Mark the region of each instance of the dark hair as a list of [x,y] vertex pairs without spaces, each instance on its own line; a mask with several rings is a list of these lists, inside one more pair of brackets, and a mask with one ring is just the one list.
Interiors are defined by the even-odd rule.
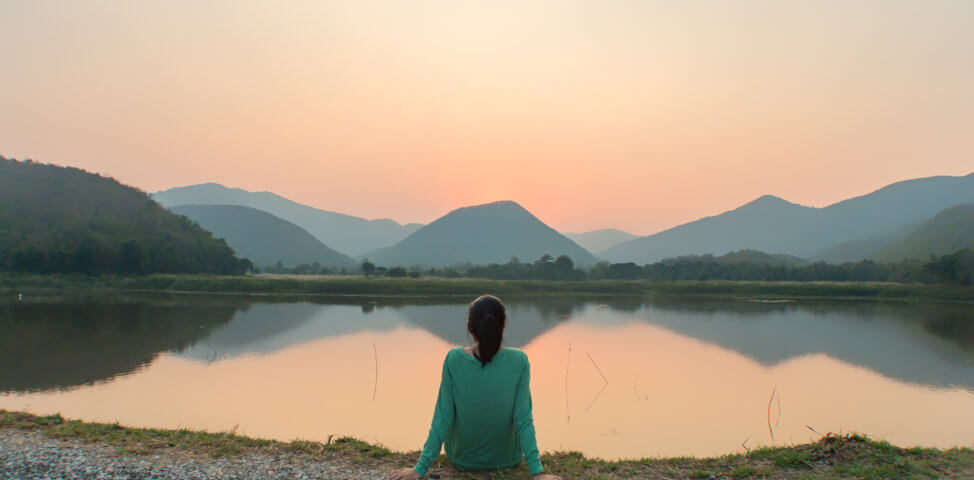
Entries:
[[482,367],[492,360],[500,349],[506,317],[506,311],[505,307],[499,298],[489,295],[482,295],[468,305],[468,330],[479,345],[477,358],[482,362]]

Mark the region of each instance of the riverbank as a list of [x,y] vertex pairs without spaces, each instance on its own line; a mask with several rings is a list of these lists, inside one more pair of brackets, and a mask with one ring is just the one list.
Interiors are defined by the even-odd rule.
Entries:
[[942,285],[841,282],[762,282],[694,281],[660,282],[611,280],[589,281],[499,280],[459,278],[455,279],[425,277],[416,279],[379,277],[343,276],[250,275],[242,276],[181,275],[111,276],[27,275],[1,274],[0,279],[0,292],[7,294],[77,292],[113,292],[118,291],[285,295],[439,296],[470,296],[488,293],[507,296],[610,295],[655,295],[774,299],[812,298],[821,299],[863,299],[974,302],[974,287]]
[[[326,443],[295,441],[287,443],[250,438],[232,433],[209,433],[194,431],[127,428],[119,425],[66,420],[58,415],[40,416],[0,410],[0,478],[84,478],[141,479],[212,478],[267,479],[336,478],[363,479],[381,478],[389,470],[413,465],[419,453],[399,453],[349,438],[330,439]],[[974,478],[974,450],[965,447],[945,450],[917,448],[903,449],[855,435],[839,436],[829,435],[812,444],[755,449],[747,453],[705,459],[675,458],[611,461],[586,458],[578,453],[554,453],[541,456],[547,471],[571,479],[667,478],[672,479],[827,479],[860,478],[881,479]],[[460,473],[442,455],[430,472],[429,478],[452,479],[526,479],[530,476],[523,466],[490,473]]]

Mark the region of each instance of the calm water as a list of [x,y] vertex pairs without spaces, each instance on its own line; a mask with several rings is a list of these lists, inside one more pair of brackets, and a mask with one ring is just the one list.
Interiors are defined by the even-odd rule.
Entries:
[[[532,389],[539,442],[543,450],[574,450],[607,458],[686,455],[709,456],[772,443],[770,423],[776,443],[806,442],[818,437],[808,427],[821,432],[860,432],[901,445],[949,446],[974,444],[974,306],[886,305],[867,303],[771,303],[703,300],[653,301],[605,298],[594,301],[510,301],[505,344],[525,349],[532,361]],[[428,428],[444,353],[453,345],[467,344],[464,303],[390,300],[358,300],[277,302],[202,296],[152,297],[72,304],[12,303],[0,305],[0,408],[141,426],[231,430],[258,437],[325,440],[330,435],[350,435],[402,450],[420,449]]]

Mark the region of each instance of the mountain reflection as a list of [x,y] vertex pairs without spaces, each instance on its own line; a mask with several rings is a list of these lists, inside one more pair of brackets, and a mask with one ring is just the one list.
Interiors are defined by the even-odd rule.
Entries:
[[163,351],[181,352],[213,330],[232,321],[237,307],[222,305],[190,305],[137,303],[19,304],[0,305],[0,378],[0,392],[64,389],[109,379],[130,373],[150,363]]
[[[0,305],[0,363],[0,392],[63,389],[129,374],[150,363],[166,351],[196,361],[208,363],[245,355],[263,355],[315,340],[370,331],[387,332],[400,328],[424,330],[450,344],[470,343],[465,323],[466,307],[461,300],[399,299],[350,299],[253,302],[251,298],[224,297],[218,300],[175,296],[148,300],[129,299],[123,302],[27,304]],[[598,329],[643,322],[737,352],[770,367],[803,355],[822,354],[899,380],[940,387],[963,386],[970,388],[974,381],[974,307],[963,305],[927,305],[838,302],[804,302],[776,303],[680,298],[652,299],[605,297],[594,299],[510,300],[505,344],[516,347],[527,345],[567,320]]]

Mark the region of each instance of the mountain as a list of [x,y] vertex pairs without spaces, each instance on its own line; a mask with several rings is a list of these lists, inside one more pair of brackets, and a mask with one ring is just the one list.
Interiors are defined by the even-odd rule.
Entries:
[[29,161],[21,162],[0,157],[0,270],[7,270],[40,273],[74,273],[97,274],[124,273],[242,273],[248,269],[248,262],[239,260],[229,246],[187,219],[169,212],[142,192],[112,179],[78,169],[42,164]]
[[607,249],[626,241],[638,238],[638,236],[627,232],[616,229],[602,229],[593,231],[578,233],[565,233],[564,235],[578,244],[590,252],[599,252]]
[[410,224],[402,225],[390,219],[369,220],[344,214],[323,210],[300,204],[270,192],[252,192],[235,188],[230,188],[214,183],[203,184],[176,188],[158,192],[152,195],[155,200],[167,207],[186,205],[237,205],[250,207],[266,212],[295,224],[312,234],[324,244],[334,249],[352,256],[356,256],[368,251],[394,244],[420,228],[421,224]]
[[513,256],[532,261],[546,254],[554,256],[567,255],[578,265],[590,264],[598,261],[591,253],[545,224],[517,203],[510,201],[503,201],[483,205],[461,208],[453,211],[417,231],[395,245],[369,253],[365,256],[378,265],[412,265],[447,266],[469,262],[474,264],[505,263]]
[[750,249],[810,258],[846,242],[867,242],[871,239],[895,237],[906,228],[924,221],[945,208],[964,203],[974,202],[974,173],[963,177],[940,176],[898,182],[866,195],[850,199],[822,208],[802,206],[770,195],[761,197],[732,211],[687,223],[656,234],[628,241],[599,253],[600,257],[613,262],[632,262],[644,264],[675,256],[710,253],[718,255],[735,250]]
[[789,248],[801,239],[802,226],[813,222],[816,215],[815,209],[788,202],[778,197],[767,195],[729,212],[695,221],[652,235],[628,241],[599,253],[600,257],[613,262],[634,262],[638,264],[648,264],[667,258],[696,254],[710,254],[720,255],[734,250],[749,249],[772,253],[782,253],[797,254]]
[[974,204],[964,204],[945,209],[902,238],[870,254],[869,258],[879,261],[895,262],[907,259],[927,259],[930,255],[941,256],[965,248],[974,248]]
[[335,269],[357,269],[358,265],[355,260],[324,245],[315,237],[297,225],[260,210],[248,207],[233,205],[185,205],[169,208],[173,212],[187,217],[213,233],[217,237],[225,239],[227,243],[239,256],[248,258],[257,266],[261,267],[275,264],[279,261],[288,267],[304,264],[310,265],[316,262],[323,266]]

